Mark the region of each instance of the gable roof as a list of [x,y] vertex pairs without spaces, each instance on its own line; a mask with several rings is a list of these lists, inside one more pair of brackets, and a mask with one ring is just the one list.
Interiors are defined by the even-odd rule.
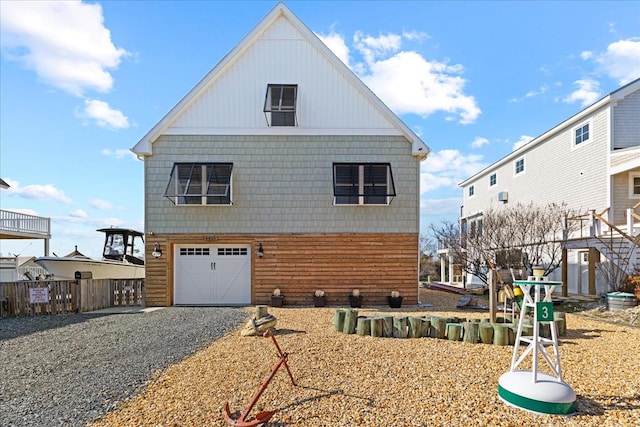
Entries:
[[152,155],[152,144],[176,122],[218,78],[222,74],[232,67],[247,50],[257,42],[260,38],[279,18],[283,17],[319,52],[324,56],[326,60],[342,74],[367,100],[371,102],[382,115],[405,137],[412,143],[412,154],[422,160],[426,158],[430,150],[424,142],[365,85],[311,30],[282,3],[278,3],[252,30],[192,89],[149,131],[144,136],[131,150],[140,157]]
[[464,187],[484,175],[517,158],[522,156],[525,152],[538,145],[543,143],[548,139],[557,133],[569,127],[576,125],[590,115],[601,108],[614,105],[621,100],[640,89],[640,78],[639,78],[615,90],[594,103],[554,127],[546,132],[536,137],[522,146],[508,154],[501,159],[492,164],[458,184],[459,187]]

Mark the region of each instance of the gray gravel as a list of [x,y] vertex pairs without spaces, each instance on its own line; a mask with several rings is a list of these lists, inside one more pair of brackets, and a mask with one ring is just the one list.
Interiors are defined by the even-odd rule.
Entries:
[[113,409],[124,400],[140,391],[146,382],[165,368],[196,352],[237,327],[247,319],[247,313],[237,308],[199,307],[172,307],[159,310],[121,314],[77,314],[11,319],[0,319],[0,426],[80,426]]

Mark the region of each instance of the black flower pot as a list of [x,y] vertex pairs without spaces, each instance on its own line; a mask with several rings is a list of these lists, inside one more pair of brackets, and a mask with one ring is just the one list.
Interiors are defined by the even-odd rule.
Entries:
[[402,300],[403,298],[402,296],[396,297],[389,296],[387,297],[390,308],[400,308],[402,304]]
[[324,296],[314,296],[313,298],[315,307],[324,307],[326,304],[326,297]]
[[277,295],[279,296],[273,295],[271,297],[271,306],[274,307],[282,307],[283,303],[284,297],[283,295]]
[[350,306],[353,308],[360,308],[362,305],[362,299],[363,299],[362,295],[355,296],[353,295],[349,295]]

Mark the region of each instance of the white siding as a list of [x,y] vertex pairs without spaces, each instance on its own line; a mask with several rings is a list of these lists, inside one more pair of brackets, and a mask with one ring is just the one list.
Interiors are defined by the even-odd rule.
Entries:
[[[212,134],[239,129],[267,134],[294,131],[324,130],[351,129],[356,133],[364,129],[371,133],[400,135],[400,131],[379,110],[349,79],[301,34],[285,17],[281,16],[223,72],[218,76],[192,105],[166,131],[170,134]],[[298,84],[297,112],[299,129],[268,128],[263,110],[266,88],[269,83],[280,84]]]
[[[608,107],[594,113],[591,117],[591,141],[573,150],[573,127],[568,127],[525,151],[519,156],[497,168],[488,168],[485,172],[466,184],[463,190],[465,217],[490,208],[498,209],[518,203],[527,204],[531,202],[542,205],[552,202],[560,203],[566,202],[569,207],[581,211],[586,211],[592,209],[601,210],[609,206],[607,162],[608,156],[608,132],[607,125]],[[525,159],[525,173],[514,177],[514,163],[522,155]],[[506,205],[496,199],[500,191],[507,191],[509,201]],[[489,176],[493,173],[497,173],[497,185],[489,188]],[[467,188],[471,185],[475,185],[475,197],[469,198]]]
[[[309,136],[163,136],[154,143],[154,154],[145,160],[145,229],[156,233],[418,233],[419,160],[411,155],[411,146],[403,137]],[[174,162],[233,162],[233,206],[177,206],[163,196]],[[387,162],[391,164],[397,195],[389,206],[333,206],[333,162]]]

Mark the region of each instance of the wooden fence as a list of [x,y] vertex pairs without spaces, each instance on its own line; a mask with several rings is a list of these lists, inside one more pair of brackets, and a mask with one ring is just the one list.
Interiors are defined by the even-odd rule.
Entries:
[[20,317],[50,314],[64,314],[91,311],[113,307],[136,306],[144,306],[144,279],[86,279],[81,280],[69,280],[4,282],[0,283],[0,318],[7,317]]

